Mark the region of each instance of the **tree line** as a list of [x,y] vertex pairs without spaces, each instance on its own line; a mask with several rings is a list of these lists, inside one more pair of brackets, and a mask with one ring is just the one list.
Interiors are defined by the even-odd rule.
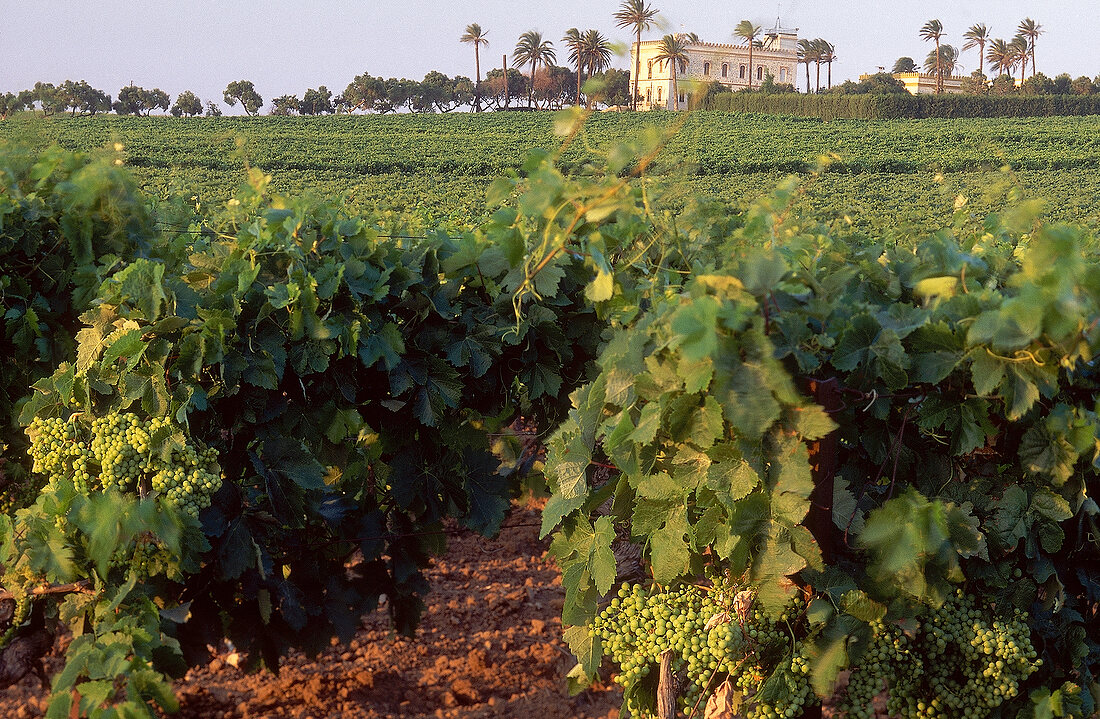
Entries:
[[[556,109],[572,103],[637,108],[638,96],[631,88],[631,71],[610,68],[613,51],[609,40],[596,29],[569,28],[562,37],[568,65],[560,65],[553,42],[534,29],[521,34],[511,53],[512,67],[508,67],[508,55],[482,78],[481,51],[489,45],[488,31],[472,22],[458,41],[473,46],[475,78],[432,71],[421,80],[375,77],[366,72],[355,77],[340,95],[323,86],[307,89],[303,95],[285,94],[273,99],[267,111],[272,115],[312,115],[363,112],[447,113],[461,109]],[[962,82],[963,94],[1088,95],[1100,93],[1100,76],[1072,78],[1066,73],[1052,79],[1036,71],[1035,46],[1043,26],[1030,18],[1023,19],[1011,41],[995,38],[985,23],[973,24],[963,35],[961,50],[946,42],[943,24],[935,18],[920,28],[920,38],[936,45],[924,60],[923,69],[936,77],[936,93],[943,93],[945,78],[959,71],[961,53],[977,47],[980,67]],[[150,90],[131,84],[119,90],[116,99],[83,81],[67,80],[59,85],[37,82],[33,88],[16,93],[0,93],[0,120],[20,111],[88,116],[112,111],[121,115],[149,115],[159,110],[177,116],[221,116],[221,106],[211,99],[204,102],[188,89],[171,104],[169,95],[158,87]],[[831,66],[837,58],[835,45],[822,38],[798,40],[797,62],[806,66],[806,92],[811,92],[810,65],[817,66],[813,91],[840,94],[874,94],[907,92],[903,84],[885,72],[832,87]],[[653,27],[659,12],[644,0],[623,0],[613,17],[618,27],[632,31],[635,44],[634,78],[639,74],[641,35]],[[655,59],[662,66],[672,65],[673,84],[688,65],[688,44],[700,41],[695,32],[664,35]],[[768,75],[757,88],[752,86],[752,53],[763,46],[761,27],[745,19],[733,31],[749,48],[749,91],[771,94],[797,91],[793,85],[778,84]],[[247,115],[257,115],[266,103],[250,80],[229,82],[221,99],[232,108],[239,103]],[[894,74],[921,71],[913,57],[900,57],[891,69]],[[713,83],[701,93],[708,98],[731,90]],[[984,74],[986,60],[999,75],[991,80]],[[823,87],[822,64],[827,68]],[[1025,76],[1030,61],[1031,77]]]
[[[943,41],[946,36],[943,24],[937,18],[926,22],[918,32],[922,40],[934,43],[923,64],[924,71],[936,77],[936,94],[944,92],[944,78],[955,74],[960,67],[960,59],[963,52],[977,48],[979,65],[964,84],[964,94],[1009,94],[1029,80],[1038,76],[1036,68],[1036,45],[1038,37],[1045,34],[1041,24],[1028,17],[1021,20],[1011,41],[993,37],[992,30],[984,23],[977,23],[969,27],[963,34],[964,43],[958,48]],[[1085,81],[1080,83],[1071,79],[1062,87],[1055,89],[1048,77],[1033,84],[1024,94],[1093,94],[1095,83],[1087,78],[1077,78]],[[911,57],[901,57],[895,64],[893,72],[918,72],[920,68]],[[984,72],[986,60],[991,70],[1000,73],[991,81]],[[1031,78],[1026,77],[1029,60],[1031,67]],[[1020,72],[1018,84],[1014,77],[1017,67]]]
[[[272,115],[316,115],[359,112],[387,113],[405,111],[420,113],[451,112],[464,107],[502,109],[516,107],[515,100],[527,95],[528,107],[553,109],[578,102],[580,97],[600,105],[626,104],[629,100],[629,74],[626,70],[606,69],[584,76],[591,98],[581,94],[581,76],[569,68],[550,64],[537,69],[533,82],[514,68],[495,68],[477,83],[464,76],[450,77],[438,71],[429,72],[422,80],[375,77],[366,72],[355,77],[341,94],[335,94],[324,85],[306,90],[301,96],[287,94],[272,99],[267,112]],[[222,106],[213,100],[204,101],[189,89],[182,92],[173,101],[169,94],[159,88],[147,89],[132,84],[120,89],[115,99],[84,81],[67,80],[60,84],[36,82],[33,88],[14,93],[0,93],[0,120],[19,112],[32,112],[45,116],[68,114],[72,116],[91,116],[104,113],[144,116],[167,113],[177,117],[222,116]],[[239,103],[248,116],[258,115],[266,103],[251,80],[240,80],[229,83],[221,99],[232,108]]]

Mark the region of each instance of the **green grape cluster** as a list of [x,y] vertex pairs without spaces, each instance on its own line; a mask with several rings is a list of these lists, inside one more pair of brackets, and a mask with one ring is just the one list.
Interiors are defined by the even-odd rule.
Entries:
[[[689,586],[660,591],[648,591],[639,585],[623,584],[608,606],[595,618],[592,630],[602,641],[603,650],[621,669],[614,681],[629,688],[659,670],[662,653],[672,651],[672,671],[686,679],[678,698],[685,713],[706,702],[712,692],[727,678],[740,688],[757,694],[748,719],[771,719],[800,716],[804,707],[813,700],[807,656],[796,646],[794,628],[798,628],[804,603],[800,597],[792,602],[776,621],[751,606],[738,614],[736,597],[722,591]],[[627,692],[625,708],[634,717],[653,717],[635,692]]]
[[[684,713],[701,704],[726,680],[743,693],[749,707],[742,710],[748,719],[786,719],[799,716],[816,701],[810,681],[811,647],[803,617],[805,599],[797,596],[776,619],[744,599],[744,593],[733,595],[722,590],[686,586],[669,590],[647,590],[639,585],[624,584],[591,625],[605,652],[621,668],[614,681],[630,689],[648,680],[649,692],[627,691],[624,708],[634,717],[653,717],[653,710],[642,701],[653,694],[662,654],[671,652],[673,670],[681,680],[679,698]],[[870,621],[871,641],[851,669],[850,679],[837,709],[851,719],[873,719],[875,697],[885,692],[887,714],[902,719],[990,718],[1005,701],[1019,695],[1021,684],[1039,665],[1024,615],[1018,611],[1006,618],[976,604],[971,596],[959,589],[941,608],[930,610],[916,630],[906,633],[896,621]]]
[[155,438],[166,436],[175,430],[169,420],[158,418],[144,420],[133,414],[113,412],[103,417],[93,419],[88,427],[75,414],[67,418],[35,418],[27,431],[31,439],[30,453],[34,471],[51,478],[66,477],[72,480],[77,490],[84,493],[112,489],[125,492],[155,492],[164,503],[194,517],[210,503],[210,497],[222,486],[216,451],[187,440],[173,447],[167,456],[154,450]]
[[912,640],[894,623],[878,620],[870,622],[871,640],[859,663],[852,669],[841,707],[850,719],[873,719],[876,715],[872,705],[874,697],[884,690],[889,690],[887,705],[890,716],[901,716],[910,697],[915,697],[919,690],[919,681],[924,673],[924,665]]
[[17,477],[3,477],[3,469],[0,465],[0,511],[0,515],[13,515],[15,511],[31,504],[37,496],[42,486],[41,478],[37,475],[29,474]]
[[29,593],[22,591],[17,592],[13,591],[15,595],[15,609],[9,626],[0,637],[0,650],[8,645],[14,637],[19,628],[29,615],[32,604],[32,599]]
[[933,611],[925,623],[923,648],[926,654],[925,701],[913,702],[907,716],[916,719],[930,719],[934,717],[960,717],[981,718],[991,716],[1000,705],[1020,693],[1020,684],[1042,664],[1030,639],[1030,631],[1024,614],[1016,609],[1011,617],[998,617],[986,609],[977,607],[972,597],[959,590],[939,610]]
[[1020,685],[1041,663],[1031,642],[1026,617],[1017,610],[1011,618],[1002,618],[987,609],[977,607],[971,596],[959,589],[941,608],[931,610],[911,639],[894,624],[871,622],[872,638],[869,648],[852,672],[841,709],[852,719],[871,719],[871,699],[884,689],[887,693],[887,712],[901,719],[929,719],[962,717],[981,719],[992,716],[1002,704],[1020,693]]

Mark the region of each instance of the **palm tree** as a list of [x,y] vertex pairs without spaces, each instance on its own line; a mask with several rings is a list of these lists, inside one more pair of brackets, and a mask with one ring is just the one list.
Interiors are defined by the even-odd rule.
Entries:
[[942,68],[939,64],[940,55],[940,41],[943,35],[943,27],[941,22],[937,18],[927,22],[920,30],[920,37],[926,41],[933,40],[936,44],[935,56],[937,63],[935,68],[936,72],[937,82],[936,90],[937,94],[942,93],[943,89],[943,75]]
[[479,49],[480,45],[488,45],[487,35],[487,31],[483,31],[479,24],[474,23],[467,25],[465,30],[465,34],[460,37],[460,42],[473,45],[475,49],[475,72],[476,76],[475,95],[475,111],[480,113],[480,87],[481,79],[480,72]]
[[641,35],[644,30],[650,29],[658,12],[643,0],[623,0],[618,11],[613,15],[617,22],[617,27],[624,28],[632,28],[636,35],[635,58],[636,59],[633,77],[631,103],[632,109],[637,110],[638,88],[638,82],[640,74],[640,49]]
[[581,49],[581,57],[590,77],[605,70],[610,66],[613,56],[611,42],[597,30],[591,29],[584,34]]
[[565,34],[562,41],[569,50],[568,60],[575,65],[577,78],[576,93],[575,104],[580,105],[581,86],[582,82],[581,78],[584,63],[583,52],[584,37],[577,28],[570,28]]
[[748,88],[752,88],[752,76],[753,69],[752,64],[754,43],[756,39],[762,32],[762,28],[748,20],[742,20],[734,30],[734,34],[747,42],[749,48],[748,69]]
[[1009,44],[1009,48],[1011,52],[1014,66],[1019,63],[1021,70],[1021,84],[1025,78],[1026,68],[1030,50],[1030,44],[1026,36],[1018,33]]
[[1011,74],[1011,70],[1014,65],[1012,57],[1012,51],[1005,40],[999,38],[990,41],[989,48],[986,55],[986,59],[990,62],[991,71],[995,71],[1000,74]]
[[822,39],[819,39],[819,50],[822,62],[827,65],[827,87],[831,89],[831,63],[837,59],[835,55],[835,46]]
[[810,64],[814,62],[814,56],[816,53],[816,49],[812,40],[807,39],[803,39],[798,41],[797,47],[798,61],[806,65],[806,93],[810,94]]
[[925,61],[924,66],[926,71],[930,72],[937,70],[947,76],[954,74],[958,62],[959,52],[954,46],[947,44],[943,44],[936,50],[930,51]]
[[1018,26],[1018,31],[1019,35],[1027,39],[1029,43],[1029,50],[1032,66],[1032,76],[1034,76],[1036,71],[1035,64],[1035,44],[1037,37],[1043,33],[1042,27],[1035,21],[1029,18],[1025,18]]
[[823,38],[817,38],[811,41],[813,49],[812,59],[815,64],[815,70],[816,76],[815,78],[816,92],[820,92],[820,67],[822,63],[826,62],[826,47],[832,47]]
[[984,23],[979,23],[971,26],[963,36],[966,41],[962,46],[962,52],[977,47],[979,50],[979,71],[984,77],[984,61],[985,47],[986,43],[990,41],[990,31]]
[[520,65],[531,63],[531,80],[529,85],[528,100],[529,108],[533,103],[533,92],[535,76],[538,65],[553,63],[556,59],[556,54],[550,41],[542,39],[541,33],[533,30],[522,33],[513,52],[513,60]]
[[685,43],[681,36],[669,34],[664,36],[657,48],[658,52],[653,59],[661,64],[671,64],[672,94],[673,109],[678,111],[678,99],[677,68],[681,72],[686,71],[689,59],[686,49],[687,43]]

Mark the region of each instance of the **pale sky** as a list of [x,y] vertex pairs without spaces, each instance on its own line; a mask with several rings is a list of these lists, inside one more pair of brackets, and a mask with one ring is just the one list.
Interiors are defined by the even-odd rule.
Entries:
[[[597,28],[627,51],[630,35],[613,23],[619,0],[556,0],[549,2],[483,0],[449,3],[412,0],[311,1],[275,0],[163,0],[156,2],[49,0],[0,0],[0,92],[16,92],[40,81],[84,80],[113,96],[126,84],[161,88],[174,97],[185,88],[220,103],[225,86],[233,80],[251,79],[266,102],[282,94],[302,95],[307,88],[325,85],[338,95],[358,73],[419,79],[431,70],[474,77],[473,48],[457,42],[467,23],[476,22],[489,32],[490,47],[482,50],[482,72],[500,65],[502,53],[510,54],[520,33],[533,28],[555,43],[561,65],[567,58],[559,40],[569,27]],[[799,27],[799,37],[822,37],[836,45],[838,60],[833,67],[834,84],[893,63],[900,56],[911,56],[921,63],[931,46],[919,40],[919,28],[930,18],[942,20],[947,42],[961,47],[963,31],[976,22],[986,22],[995,36],[1010,39],[1025,15],[1039,21],[1045,32],[1037,44],[1038,70],[1052,77],[1060,72],[1093,77],[1100,73],[1100,45],[1095,38],[1100,19],[1100,0],[1001,0],[900,2],[805,0],[716,2],[675,0],[650,0],[661,13],[662,27],[643,36],[655,39],[665,32],[693,31],[709,42],[733,42],[732,28],[743,18],[771,28],[779,12],[784,27]],[[977,50],[964,53],[960,61],[966,74],[978,67]],[[628,55],[616,57],[615,66],[627,68]]]

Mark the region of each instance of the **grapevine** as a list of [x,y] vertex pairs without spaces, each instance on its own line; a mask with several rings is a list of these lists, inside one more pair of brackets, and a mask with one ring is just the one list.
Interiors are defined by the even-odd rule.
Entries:
[[[36,587],[85,586],[89,597],[45,600],[40,608],[92,620],[55,689],[58,717],[87,711],[64,703],[137,671],[164,672],[157,657],[183,655],[171,637],[214,629],[255,660],[272,664],[292,645],[316,651],[386,597],[398,629],[413,631],[427,563],[446,519],[489,535],[501,526],[514,485],[491,451],[491,437],[520,410],[550,435],[544,468],[551,491],[542,528],[563,568],[565,637],[581,662],[570,679],[591,680],[605,652],[618,664],[628,710],[646,716],[660,661],[671,665],[685,712],[719,694],[734,695],[753,719],[799,715],[848,668],[847,714],[862,717],[872,697],[905,719],[1006,716],[1078,696],[1085,715],[1100,705],[1096,477],[1100,427],[1094,367],[1100,343],[1100,289],[1095,236],[1084,229],[1045,224],[1027,203],[987,217],[950,185],[951,226],[921,217],[944,232],[854,236],[831,196],[785,184],[742,216],[696,202],[662,221],[659,183],[631,186],[632,157],[663,164],[696,143],[721,149],[699,155],[699,177],[806,166],[819,151],[781,153],[745,134],[751,152],[707,141],[745,123],[783,143],[805,134],[807,123],[722,119],[672,139],[657,133],[609,152],[606,172],[571,178],[538,153],[488,195],[503,206],[473,233],[424,232],[424,218],[360,218],[338,203],[275,196],[259,169],[224,212],[184,200],[160,204],[155,228],[139,194],[74,175],[88,161],[56,150],[0,179],[2,281],[33,278],[3,306],[5,356],[32,360],[6,380],[0,411],[28,430],[34,467],[49,483],[32,505],[0,521],[5,585],[33,575]],[[1006,155],[942,143],[943,123],[908,129],[917,152],[852,151],[831,170],[942,167],[944,171],[1039,160],[1082,170],[1080,147],[1032,158],[1027,141]],[[626,588],[612,600],[623,530],[659,589]],[[109,677],[80,672],[83,651],[135,657]],[[202,583],[134,582],[172,568],[202,572]],[[741,585],[694,586],[702,567],[718,565]],[[34,272],[58,227],[69,228],[69,245]],[[840,401],[827,409],[809,385],[835,385]],[[815,177],[816,187],[859,187],[832,171]],[[793,585],[815,588],[812,604],[787,600]],[[94,211],[65,199],[70,190],[101,199]],[[973,124],[1034,134],[1028,121]],[[189,617],[180,628],[166,611],[187,603]],[[72,277],[39,297],[35,288],[55,277]],[[835,131],[858,140],[865,127],[840,124]],[[144,630],[128,636],[117,627],[138,617]],[[518,168],[502,151],[490,159]]]

